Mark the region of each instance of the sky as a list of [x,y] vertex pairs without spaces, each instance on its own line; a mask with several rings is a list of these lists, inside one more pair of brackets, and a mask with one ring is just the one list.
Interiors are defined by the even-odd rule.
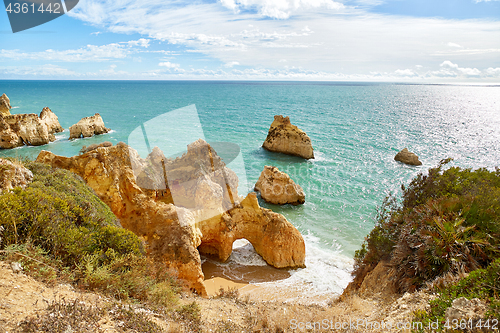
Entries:
[[427,83],[453,83],[500,84],[500,0],[212,0],[194,1],[172,0],[80,0],[77,6],[65,15],[37,27],[13,34],[6,11],[0,11],[0,79],[131,80],[249,80],[374,81]]

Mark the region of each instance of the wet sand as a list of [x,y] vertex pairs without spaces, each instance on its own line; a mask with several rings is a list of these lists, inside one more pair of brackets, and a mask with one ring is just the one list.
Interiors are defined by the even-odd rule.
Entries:
[[217,294],[221,288],[227,289],[238,289],[240,296],[247,297],[255,301],[269,301],[290,302],[304,304],[314,304],[325,305],[339,295],[331,294],[318,295],[311,291],[311,286],[306,283],[287,285],[280,284],[280,281],[288,278],[292,275],[286,270],[277,269],[269,265],[263,266],[254,266],[240,265],[235,263],[223,264],[212,258],[204,257],[205,262],[201,265],[206,278],[204,282],[209,297]]
[[205,276],[204,282],[208,296],[213,296],[217,294],[222,287],[226,290],[235,288],[239,290],[240,294],[243,295],[259,288],[261,288],[250,283],[272,282],[285,279],[291,276],[287,270],[280,270],[268,265],[264,266],[250,266],[233,263],[229,264],[222,264],[215,259],[204,256],[205,261],[202,265],[202,269]]
[[264,266],[250,266],[233,263],[226,265],[218,263],[211,259],[207,259],[202,265],[202,269],[205,276],[205,280],[211,279],[217,277],[223,278],[238,283],[248,284],[249,283],[257,283],[268,282],[286,279],[292,275],[286,270],[278,269],[268,265]]

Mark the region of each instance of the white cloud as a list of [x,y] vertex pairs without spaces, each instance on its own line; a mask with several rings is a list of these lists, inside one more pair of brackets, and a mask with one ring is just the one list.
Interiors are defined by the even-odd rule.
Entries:
[[401,70],[399,69],[395,71],[395,73],[397,76],[408,77],[414,77],[419,75],[412,70],[410,69]]
[[458,65],[453,63],[450,61],[447,60],[440,64],[441,67],[447,67],[451,68],[458,69]]
[[126,42],[122,43],[131,47],[136,46],[147,48],[149,47],[150,40],[149,39],[141,38],[138,40]]
[[450,42],[446,44],[448,45],[446,46],[457,48],[462,48],[462,46],[458,44]]
[[179,68],[180,66],[179,64],[173,63],[166,61],[168,62],[162,62],[157,65],[171,69],[175,68]]
[[329,81],[370,81],[415,82],[454,82],[458,80],[474,79],[478,82],[484,82],[484,79],[496,80],[498,83],[500,79],[500,68],[488,68],[482,71],[474,68],[462,68],[450,61],[445,61],[432,67],[437,70],[423,71],[419,69],[404,69],[391,72],[383,71],[372,71],[366,74],[349,74],[333,72],[317,71],[288,66],[281,69],[269,68],[250,68],[240,69],[222,66],[214,69],[200,68],[182,69],[180,65],[167,62],[163,62],[159,69],[149,70],[141,72],[117,71],[117,64],[112,64],[105,68],[95,72],[79,73],[57,66],[49,65],[34,67],[0,67],[0,77],[9,78],[45,78],[98,79],[159,79],[163,80],[172,79],[217,80],[306,80]]
[[[129,0],[86,0],[68,14],[95,25],[100,29],[118,33],[139,34],[185,48],[180,52],[199,53],[210,59],[225,63],[236,61],[242,66],[257,68],[283,68],[284,64],[281,60],[287,59],[286,65],[305,68],[310,70],[333,73],[341,71],[346,74],[367,73],[371,71],[394,73],[397,69],[413,68],[416,62],[428,69],[448,58],[465,65],[464,68],[479,68],[498,67],[500,44],[500,22],[475,20],[449,20],[434,18],[417,18],[366,13],[361,9],[345,6],[340,15],[335,1],[261,0],[228,0],[215,3],[192,2],[186,5],[158,0],[149,0],[140,2]],[[288,20],[263,20],[261,12],[275,7],[282,12],[291,13]],[[99,7],[104,9],[98,18],[92,17]],[[467,45],[469,49],[452,45]]]
[[130,54],[136,53],[139,48],[147,48],[149,45],[149,40],[141,38],[140,40],[118,43],[114,43],[100,46],[92,45],[88,45],[82,48],[74,50],[56,50],[50,49],[39,52],[23,52],[19,50],[0,50],[0,59],[21,60],[41,60],[50,61],[73,62],[96,62],[105,61],[113,59],[121,59],[125,58]]
[[[461,76],[469,77],[474,76],[479,76],[482,72],[476,68],[462,68],[457,64],[452,63],[452,62],[447,60],[440,64],[440,67],[444,67],[441,73],[444,76],[452,77]],[[439,71],[435,73],[439,76]]]
[[277,19],[287,19],[295,13],[305,10],[323,8],[334,10],[340,10],[345,7],[342,3],[329,0],[220,0],[220,3],[225,7],[237,13],[242,9],[256,9],[261,16]]
[[233,61],[231,62],[227,63],[223,66],[227,68],[232,68],[232,67],[240,65],[239,62],[235,61]]
[[500,67],[496,68],[492,68],[490,67],[484,71],[486,76],[496,77],[500,78]]
[[25,66],[15,67],[17,66],[0,67],[0,74],[4,77],[29,77],[34,78],[41,77],[48,78],[73,77],[71,78],[79,77],[81,74],[75,72],[59,66],[50,64],[46,64],[44,65],[35,67]]

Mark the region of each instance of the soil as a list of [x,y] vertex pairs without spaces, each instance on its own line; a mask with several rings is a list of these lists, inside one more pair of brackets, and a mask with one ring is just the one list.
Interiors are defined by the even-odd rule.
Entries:
[[[401,322],[408,322],[411,318],[413,311],[426,308],[429,300],[434,296],[421,292],[399,296],[395,294],[390,295],[374,294],[368,296],[350,295],[340,300],[332,294],[329,304],[323,306],[286,301],[286,297],[275,297],[271,300],[260,296],[267,294],[257,287],[242,283],[236,283],[220,278],[216,278],[205,282],[211,284],[212,296],[207,298],[185,294],[181,295],[181,304],[188,304],[194,301],[201,307],[201,322],[197,329],[202,332],[305,332],[308,325],[327,325],[332,329],[336,323],[345,327],[344,332],[404,331],[395,327],[391,330],[375,330],[363,326],[344,326],[350,323],[360,323]],[[69,285],[48,286],[22,273],[14,273],[9,263],[0,261],[0,332],[18,332],[20,323],[30,317],[43,315],[49,304],[61,300],[82,302],[89,306],[109,308],[109,304],[118,302],[98,294],[81,291]],[[146,314],[166,332],[195,332],[192,327],[186,328],[182,323],[150,311],[146,311],[138,306],[132,307]],[[120,323],[112,320],[107,314],[99,322],[99,332],[126,332],[120,328]],[[215,291],[221,287],[225,287],[226,291],[222,296]],[[274,293],[279,296],[279,290]],[[230,286],[231,291],[227,291]]]

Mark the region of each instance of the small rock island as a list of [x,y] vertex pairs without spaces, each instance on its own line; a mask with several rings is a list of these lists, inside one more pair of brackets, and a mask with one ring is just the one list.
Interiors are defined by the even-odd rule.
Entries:
[[280,171],[277,167],[271,166],[265,166],[255,186],[255,190],[260,192],[262,199],[270,203],[280,205],[288,204],[297,205],[305,203],[305,195],[301,186],[297,184],[284,172]]
[[422,165],[422,163],[419,159],[417,155],[411,152],[406,148],[405,148],[399,152],[398,153],[394,158],[395,161],[398,161],[409,165],[418,166]]
[[305,159],[314,159],[314,154],[311,140],[307,134],[296,126],[291,123],[289,117],[284,117],[281,115],[276,115],[273,122],[270,127],[267,137],[262,147],[269,151],[282,153],[301,157]]
[[47,106],[43,109],[39,116],[35,114],[10,114],[10,102],[5,94],[0,97],[0,148],[5,149],[9,149],[19,147],[24,145],[35,146],[45,145],[56,140],[54,133],[62,132],[64,130],[59,123],[58,118]]
[[69,128],[70,132],[70,139],[82,138],[91,137],[97,135],[108,133],[110,129],[105,127],[103,120],[99,113],[95,113],[95,115],[93,116],[82,118],[78,123],[73,125]]

